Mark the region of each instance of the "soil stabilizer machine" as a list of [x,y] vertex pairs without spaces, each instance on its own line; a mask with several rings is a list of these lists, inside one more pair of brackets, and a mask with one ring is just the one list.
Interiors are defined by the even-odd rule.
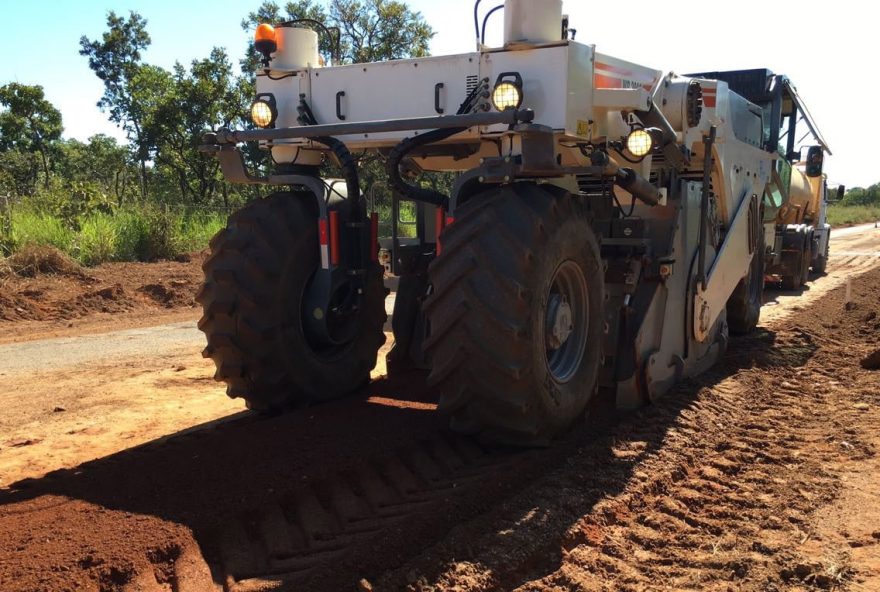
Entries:
[[[388,357],[389,372],[424,366],[454,429],[517,445],[542,445],[583,416],[590,401],[599,398],[630,410],[660,397],[678,381],[708,369],[725,351],[729,332],[750,332],[758,322],[764,278],[762,200],[779,156],[767,148],[763,110],[718,78],[679,76],[599,53],[595,46],[576,42],[558,0],[508,0],[504,7],[504,46],[493,49],[482,44],[479,1],[474,11],[479,50],[469,54],[324,67],[318,52],[319,33],[334,36],[312,21],[259,26],[256,47],[264,55],[251,115],[258,129],[221,131],[206,135],[204,150],[217,156],[228,181],[277,186],[277,191],[235,213],[211,244],[204,287],[198,298],[205,311],[199,327],[207,334],[206,356],[212,357],[231,397],[243,397],[252,409],[271,409],[341,397],[367,383],[385,337],[383,269],[378,260],[378,218],[367,207],[356,160],[366,153],[381,157],[396,201],[418,204],[417,239],[394,236],[387,245],[399,283],[393,315],[394,346]],[[272,170],[260,175],[246,168],[238,144],[252,142],[271,152]],[[422,170],[455,173],[453,188],[445,194],[418,182]],[[342,179],[321,178],[321,165],[337,164]]]

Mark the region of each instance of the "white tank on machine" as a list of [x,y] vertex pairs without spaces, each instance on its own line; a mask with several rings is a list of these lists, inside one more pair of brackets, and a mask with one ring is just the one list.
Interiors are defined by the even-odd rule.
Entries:
[[289,72],[305,70],[310,67],[316,68],[321,66],[318,48],[318,33],[312,29],[289,26],[278,26],[275,31],[277,49],[271,62],[271,70]]
[[505,33],[504,41],[506,46],[530,45],[557,42],[562,39],[562,0],[506,0],[504,9]]

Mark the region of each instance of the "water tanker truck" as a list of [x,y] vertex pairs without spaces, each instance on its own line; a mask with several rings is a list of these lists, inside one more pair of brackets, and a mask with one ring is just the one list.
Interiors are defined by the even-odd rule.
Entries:
[[[207,338],[206,356],[212,358],[230,396],[243,398],[251,409],[270,410],[342,397],[366,384],[385,340],[384,269],[379,260],[379,217],[368,209],[358,163],[364,153],[381,158],[395,202],[416,204],[417,238],[392,237],[386,246],[398,281],[392,324],[395,344],[388,355],[388,371],[424,366],[453,429],[514,445],[544,445],[583,416],[591,401],[602,400],[630,410],[661,397],[681,379],[701,373],[723,356],[730,333],[748,333],[758,324],[764,280],[764,199],[780,158],[771,139],[780,126],[720,76],[681,76],[603,54],[595,46],[575,41],[559,0],[507,0],[504,6],[504,42],[500,48],[483,45],[475,7],[476,52],[375,63],[326,65],[319,53],[319,35],[334,35],[318,23],[298,21],[259,26],[255,48],[262,54],[252,112],[254,128],[207,133],[203,150],[217,157],[227,181],[271,186],[271,194],[235,212],[212,242],[199,301],[205,311],[199,325]],[[271,155],[271,169],[260,173],[247,168],[239,145],[254,142]],[[417,181],[421,172],[453,173],[451,191],[439,191]],[[327,163],[337,166],[340,178],[322,178]]]

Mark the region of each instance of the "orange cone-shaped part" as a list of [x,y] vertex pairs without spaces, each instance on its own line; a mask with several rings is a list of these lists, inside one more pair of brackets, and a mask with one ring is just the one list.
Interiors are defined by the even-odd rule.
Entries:
[[257,26],[255,37],[255,41],[259,42],[262,41],[270,41],[275,42],[275,30],[273,26],[269,24],[264,23]]
[[275,33],[275,28],[269,24],[264,23],[257,26],[255,37],[255,49],[263,55],[267,61],[270,59],[270,54],[274,53],[277,49],[277,45]]

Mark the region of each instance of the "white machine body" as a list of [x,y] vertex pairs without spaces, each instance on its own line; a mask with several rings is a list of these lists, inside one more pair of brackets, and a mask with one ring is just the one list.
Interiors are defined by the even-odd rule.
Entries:
[[[691,304],[670,300],[663,310],[656,310],[658,329],[673,308],[685,306],[680,312],[691,317],[692,338],[705,354],[723,322],[727,299],[749,268],[753,255],[753,236],[762,229],[750,205],[760,200],[771,173],[774,156],[762,150],[762,110],[731,91],[724,81],[687,78],[598,53],[594,46],[561,38],[561,4],[558,0],[526,1],[508,0],[504,47],[466,54],[330,67],[315,66],[313,50],[318,41],[288,29],[283,39],[301,49],[271,64],[271,75],[257,75],[257,93],[273,93],[278,104],[278,127],[296,127],[299,98],[304,96],[320,125],[453,115],[472,88],[486,78],[491,89],[501,74],[515,72],[522,78],[523,107],[535,111],[534,123],[554,129],[559,163],[564,166],[589,166],[590,160],[576,144],[621,140],[632,130],[634,112],[659,109],[674,130],[676,141],[686,149],[695,172],[684,171],[687,211],[680,226],[693,226],[700,195],[705,139],[713,126],[717,134],[711,157],[710,244],[705,285],[696,289]],[[471,128],[444,141],[469,146],[461,155],[419,156],[416,163],[426,171],[465,171],[479,166],[481,159],[520,154],[518,136],[503,125]],[[269,145],[276,163],[319,164],[325,147],[302,138],[276,141]],[[386,149],[422,132],[410,130],[337,136],[353,151]],[[696,235],[692,227],[679,245],[681,260],[676,266],[676,274],[689,274]],[[654,169],[651,155],[638,162],[626,163],[617,151],[611,157],[648,179]],[[697,118],[688,115],[687,88],[699,84],[701,100]],[[576,193],[579,181],[573,177],[549,180]],[[632,203],[632,196],[619,186],[613,191],[624,206]],[[665,390],[666,380],[658,377],[654,390]],[[619,397],[626,407],[627,387],[620,388]],[[681,275],[668,283],[686,287]],[[673,362],[664,358],[663,368],[673,368]],[[650,217],[641,204],[634,210]],[[645,333],[646,343],[660,338]]]

